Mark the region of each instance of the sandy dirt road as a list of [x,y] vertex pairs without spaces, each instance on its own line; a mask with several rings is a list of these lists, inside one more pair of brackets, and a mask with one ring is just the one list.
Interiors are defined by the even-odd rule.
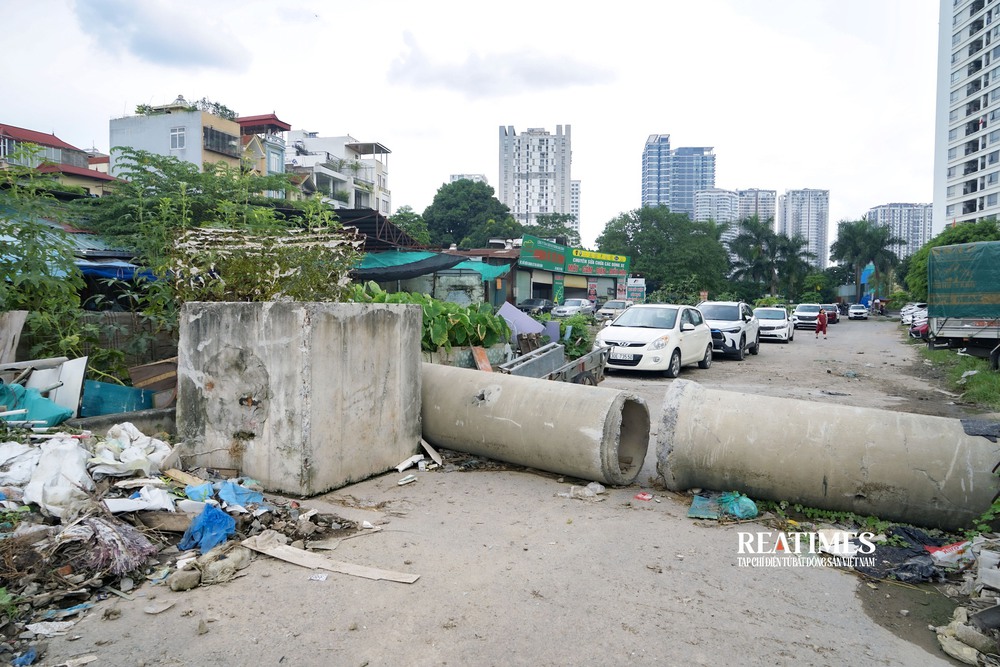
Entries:
[[[330,573],[324,581],[310,579],[314,571],[261,556],[233,582],[177,593],[146,583],[137,590],[132,601],[113,598],[100,603],[64,636],[50,639],[45,666],[88,655],[107,666],[168,665],[373,665],[926,665],[949,664],[918,613],[877,623],[865,612],[857,576],[824,568],[773,569],[737,567],[738,526],[686,518],[688,499],[654,488],[655,446],[651,444],[640,480],[631,487],[610,489],[595,502],[558,496],[580,481],[452,454],[443,470],[418,473],[418,482],[398,487],[396,471],[302,502],[305,506],[376,524],[381,532],[341,543],[329,558],[421,575],[412,585]],[[847,321],[830,326],[830,339],[818,342],[801,330],[791,345],[763,344],[760,354],[740,362],[718,359],[709,370],[685,369],[681,377],[717,388],[955,417],[965,409],[926,378],[914,350],[902,343],[897,323]],[[602,386],[636,392],[648,401],[655,428],[668,379],[614,373]],[[870,595],[905,600],[903,592],[885,584]],[[154,616],[143,609],[165,601],[174,606]],[[910,640],[919,630],[930,638],[923,646]],[[654,501],[635,500],[639,491],[654,493]],[[559,401],[559,385],[552,383],[551,401]]]

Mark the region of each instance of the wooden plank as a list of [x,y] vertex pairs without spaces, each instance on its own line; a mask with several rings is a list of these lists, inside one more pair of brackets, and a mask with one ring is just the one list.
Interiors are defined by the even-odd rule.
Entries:
[[478,346],[471,346],[472,355],[478,369],[482,371],[492,372],[492,368],[487,355],[485,348]]
[[141,511],[134,514],[139,521],[148,528],[159,531],[184,533],[190,526],[194,516],[183,512],[157,511]]
[[129,374],[134,387],[159,391],[168,390],[176,387],[177,373],[177,356],[155,362],[129,368]]
[[286,545],[269,544],[265,541],[259,539],[259,535],[248,538],[242,542],[242,545],[271,557],[304,567],[315,569],[321,569],[343,574],[376,580],[387,580],[402,583],[413,583],[419,579],[419,575],[379,569],[331,559]]
[[204,480],[195,476],[177,469],[172,468],[163,471],[163,474],[169,478],[186,486],[197,486],[208,483]]

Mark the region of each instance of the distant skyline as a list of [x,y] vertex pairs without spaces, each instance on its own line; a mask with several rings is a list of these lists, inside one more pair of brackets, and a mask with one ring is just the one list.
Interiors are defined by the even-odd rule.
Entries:
[[[109,152],[109,119],[132,114],[137,104],[164,104],[179,96],[217,101],[245,116],[273,112],[295,129],[380,142],[392,151],[388,161],[393,211],[406,204],[421,213],[453,173],[482,174],[497,185],[497,127],[573,127],[572,179],[580,181],[581,237],[588,247],[612,218],[641,204],[641,152],[647,135],[666,132],[675,146],[712,146],[717,157],[716,187],[727,189],[829,189],[831,237],[840,219],[858,219],[873,207],[891,202],[928,203],[932,200],[938,4],[935,0],[712,0],[696,3],[628,3],[600,15],[555,3],[506,2],[503,22],[452,0],[418,3],[390,0],[331,5],[320,0],[284,4],[261,0],[198,2],[191,0],[36,0],[4,3],[5,49],[10,54],[27,54],[6,70],[0,122],[53,134],[75,146]],[[648,26],[671,26],[669,32],[651,32]]]

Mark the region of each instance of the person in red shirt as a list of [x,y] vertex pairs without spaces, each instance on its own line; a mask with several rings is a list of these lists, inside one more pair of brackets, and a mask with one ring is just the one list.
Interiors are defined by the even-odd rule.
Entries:
[[821,309],[818,316],[817,320],[816,329],[816,338],[817,340],[821,331],[823,334],[823,338],[826,339],[827,337],[827,332],[828,318],[825,310]]

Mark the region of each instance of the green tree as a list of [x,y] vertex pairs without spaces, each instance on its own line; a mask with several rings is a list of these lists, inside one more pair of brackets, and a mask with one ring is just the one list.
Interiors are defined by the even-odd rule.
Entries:
[[419,243],[425,246],[430,245],[430,233],[428,228],[426,222],[421,215],[413,211],[412,207],[405,205],[398,208],[394,214],[389,218],[389,221],[404,231]]
[[755,299],[765,289],[772,297],[776,296],[783,285],[787,294],[798,284],[810,268],[809,260],[815,257],[806,250],[807,242],[801,237],[789,238],[785,235],[774,232],[770,221],[762,223],[756,215],[740,222],[740,232],[730,244],[730,250],[735,256],[731,277],[736,281],[756,287]]
[[468,234],[460,241],[459,246],[467,248],[482,248],[487,247],[490,239],[512,239],[521,237],[524,232],[534,233],[530,228],[526,229],[510,215],[498,220],[490,219],[483,224],[478,225],[470,230]]
[[856,221],[841,221],[838,225],[838,238],[831,247],[830,259],[842,262],[853,269],[856,292],[855,302],[860,302],[862,294],[861,274],[867,264],[877,262],[876,271],[886,272],[900,260],[890,246],[906,243],[905,239],[894,237],[887,226],[880,225],[864,218]]
[[431,204],[424,210],[423,218],[429,228],[431,244],[443,246],[457,244],[471,234],[477,227],[484,226],[491,220],[505,220],[510,214],[509,208],[498,200],[494,195],[494,189],[485,183],[463,179],[440,186]]
[[571,214],[564,214],[555,213],[551,214],[540,214],[536,216],[536,225],[525,227],[524,232],[543,238],[557,238],[561,237],[566,239],[566,245],[573,247],[579,247],[581,243],[579,233],[571,227],[575,220],[575,216]]
[[683,285],[689,277],[701,288],[715,294],[725,288],[728,259],[726,251],[720,240],[721,229],[712,222],[693,222],[685,213],[671,213],[667,207],[643,207],[620,215],[607,223],[603,232],[595,241],[600,252],[629,255],[632,261],[631,271],[646,278],[648,291],[652,292],[666,285]]
[[985,241],[993,241],[1000,240],[1000,228],[996,220],[989,219],[976,222],[960,223],[956,225],[947,227],[915,253],[911,257],[909,269],[906,275],[906,284],[913,299],[922,301],[927,299],[927,265],[931,247]]

